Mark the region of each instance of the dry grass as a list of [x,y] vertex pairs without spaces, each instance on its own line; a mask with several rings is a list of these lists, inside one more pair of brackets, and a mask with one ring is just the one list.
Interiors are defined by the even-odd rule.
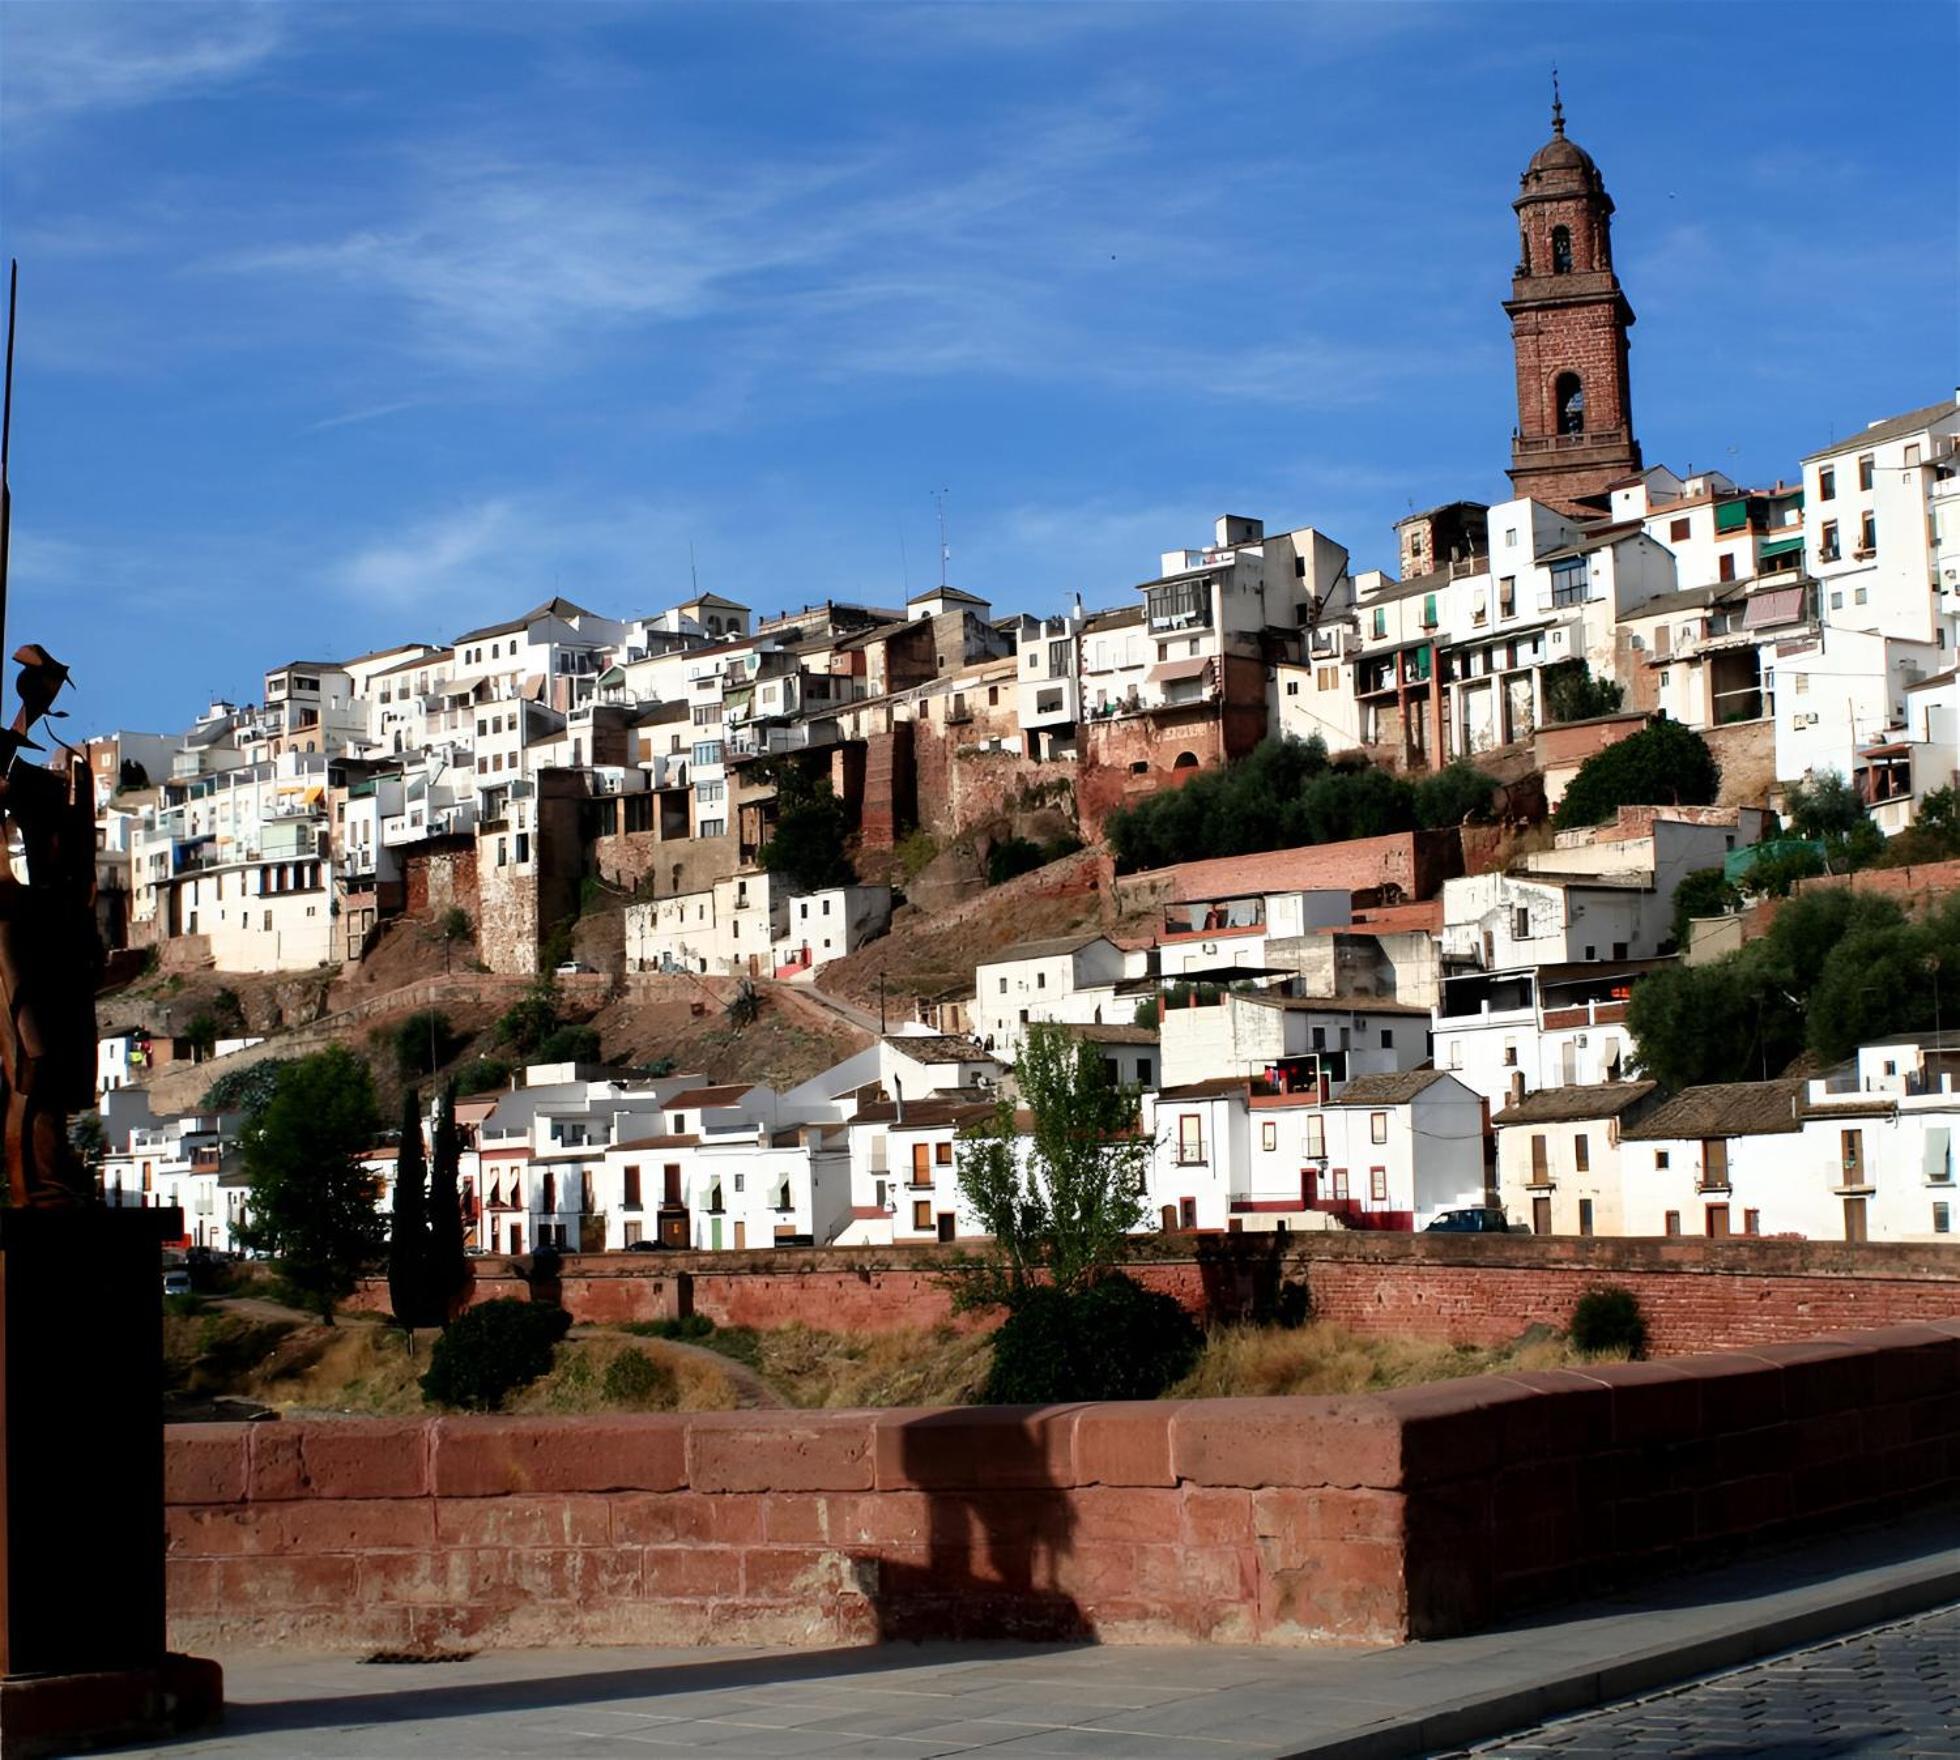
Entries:
[[[719,1366],[690,1352],[670,1349],[658,1341],[607,1332],[591,1332],[568,1338],[555,1347],[552,1371],[506,1400],[505,1410],[514,1414],[598,1414],[622,1410],[728,1410],[738,1406],[736,1388]],[[605,1394],[605,1371],[615,1357],[630,1349],[639,1350],[672,1375],[672,1393],[624,1409]]]
[[865,1336],[836,1334],[796,1325],[755,1334],[755,1366],[771,1386],[796,1406],[838,1408],[958,1405],[974,1401],[987,1374],[992,1347],[986,1334],[961,1333],[949,1327]]
[[1293,1329],[1236,1327],[1212,1330],[1196,1367],[1170,1391],[1172,1397],[1258,1397],[1355,1393],[1498,1372],[1568,1367],[1587,1361],[1562,1336],[1530,1336],[1503,1346],[1484,1348],[1397,1337],[1369,1337],[1318,1321]]

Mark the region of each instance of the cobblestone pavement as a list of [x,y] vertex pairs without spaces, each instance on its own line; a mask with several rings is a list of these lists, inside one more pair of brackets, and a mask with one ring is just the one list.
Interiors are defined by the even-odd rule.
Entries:
[[1834,1760],[1857,1755],[1960,1757],[1960,1605],[1805,1650],[1658,1695],[1558,1721],[1470,1750],[1473,1755],[1588,1760],[1592,1757],[1693,1756],[1695,1760],[1739,1760],[1743,1756],[1774,1756],[1797,1760]]

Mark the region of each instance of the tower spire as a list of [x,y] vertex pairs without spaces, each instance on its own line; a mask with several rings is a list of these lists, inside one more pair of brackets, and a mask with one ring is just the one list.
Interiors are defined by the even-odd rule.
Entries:
[[1552,125],[1555,137],[1564,138],[1565,128],[1557,67],[1555,63],[1552,69],[1553,96],[1552,115]]

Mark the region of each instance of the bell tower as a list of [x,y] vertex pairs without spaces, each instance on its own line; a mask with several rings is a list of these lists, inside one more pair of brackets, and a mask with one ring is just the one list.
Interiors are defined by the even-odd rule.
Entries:
[[1606,485],[1643,468],[1632,426],[1627,334],[1635,319],[1612,266],[1610,228],[1614,206],[1592,157],[1567,137],[1555,73],[1551,139],[1528,162],[1514,207],[1519,219],[1520,257],[1505,310],[1511,319],[1517,382],[1518,419],[1508,473],[1515,492],[1582,515],[1598,514]]

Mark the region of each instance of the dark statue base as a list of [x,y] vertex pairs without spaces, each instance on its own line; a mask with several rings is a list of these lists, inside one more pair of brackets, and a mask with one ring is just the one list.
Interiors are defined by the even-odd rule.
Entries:
[[166,1648],[160,1243],[182,1231],[177,1210],[0,1208],[0,1760],[166,1735],[215,1718],[222,1707],[221,1675],[215,1664],[170,1654]]
[[158,1666],[109,1672],[0,1677],[0,1760],[38,1760],[103,1747],[128,1745],[190,1732],[221,1719],[223,1707],[222,1671],[214,1660],[167,1654]]

